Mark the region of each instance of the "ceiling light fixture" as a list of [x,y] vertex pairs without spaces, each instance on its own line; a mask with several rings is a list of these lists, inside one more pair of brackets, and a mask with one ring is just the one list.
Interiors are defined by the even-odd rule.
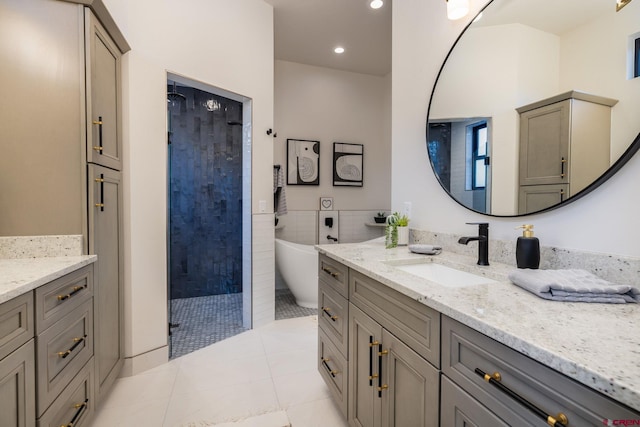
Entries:
[[334,51],[335,53],[340,54],[344,53],[345,49],[342,47],[339,46],[334,49]]
[[383,5],[383,0],[372,0],[369,5],[373,9],[378,9],[382,7]]
[[457,20],[467,15],[469,11],[469,0],[446,0],[447,4],[447,15],[448,19],[453,20]]

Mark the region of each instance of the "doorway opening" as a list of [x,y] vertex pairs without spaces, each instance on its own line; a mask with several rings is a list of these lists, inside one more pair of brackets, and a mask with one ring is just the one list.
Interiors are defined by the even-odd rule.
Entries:
[[167,74],[168,212],[167,246],[168,250],[168,303],[170,358],[178,357],[242,332],[251,328],[251,210],[250,206],[251,140],[251,100],[177,75]]

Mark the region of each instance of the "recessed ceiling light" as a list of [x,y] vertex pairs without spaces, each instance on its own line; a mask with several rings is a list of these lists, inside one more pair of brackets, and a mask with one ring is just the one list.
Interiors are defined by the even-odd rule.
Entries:
[[335,53],[340,54],[344,53],[345,49],[342,47],[339,46],[334,49],[334,51]]
[[382,7],[383,5],[383,1],[381,0],[372,0],[370,3],[370,7],[373,9],[378,9]]

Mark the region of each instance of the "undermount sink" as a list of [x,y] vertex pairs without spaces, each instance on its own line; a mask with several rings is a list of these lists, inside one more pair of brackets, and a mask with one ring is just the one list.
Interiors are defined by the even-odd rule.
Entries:
[[439,284],[440,285],[455,288],[476,285],[495,283],[496,281],[486,277],[463,271],[440,264],[432,262],[424,262],[420,263],[401,264],[393,263],[388,264],[398,269]]

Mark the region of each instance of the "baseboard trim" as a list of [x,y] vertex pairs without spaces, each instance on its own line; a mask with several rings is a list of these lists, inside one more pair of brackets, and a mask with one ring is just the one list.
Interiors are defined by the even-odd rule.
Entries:
[[164,346],[135,356],[125,358],[123,366],[120,372],[120,377],[129,377],[161,365],[167,363],[169,359],[169,350],[168,346]]

